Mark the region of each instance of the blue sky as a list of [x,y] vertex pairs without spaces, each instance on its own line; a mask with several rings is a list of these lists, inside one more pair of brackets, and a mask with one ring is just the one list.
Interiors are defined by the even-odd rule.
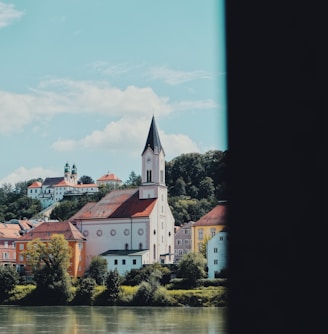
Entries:
[[216,0],[93,0],[58,0],[8,1],[0,0],[0,155],[0,185],[28,180],[37,177],[53,177],[62,176],[65,163],[76,164],[79,176],[88,175],[95,180],[108,172],[113,172],[125,182],[131,172],[141,174],[141,155],[146,139],[152,116],[154,114],[168,162],[182,153],[198,152],[203,153],[211,149],[227,150],[225,37],[224,24],[224,1]]

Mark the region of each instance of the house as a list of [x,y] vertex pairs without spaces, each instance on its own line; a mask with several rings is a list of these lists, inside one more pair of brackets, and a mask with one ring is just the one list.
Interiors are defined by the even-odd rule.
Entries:
[[108,185],[112,187],[114,189],[119,188],[122,184],[122,180],[117,177],[114,173],[109,173],[109,172],[96,180],[96,184],[99,186],[104,185]]
[[223,229],[208,241],[207,246],[207,260],[208,274],[208,278],[215,278],[220,271],[227,268],[228,262],[227,264],[228,234],[227,227],[224,227]]
[[83,277],[85,270],[85,239],[78,229],[68,221],[62,221],[60,222],[43,222],[33,229],[25,234],[16,241],[17,266],[20,268],[24,268],[27,276],[31,276],[31,271],[26,262],[22,253],[22,252],[26,250],[27,243],[38,238],[43,242],[48,243],[53,234],[63,234],[72,250],[72,256],[70,265],[68,269],[68,274],[72,277]]
[[179,228],[175,234],[174,238],[175,242],[175,263],[179,262],[183,255],[188,253],[192,251],[192,235],[191,230],[193,222],[190,222],[183,225]]
[[31,198],[40,200],[43,209],[44,209],[61,200],[65,197],[80,196],[86,193],[91,194],[98,192],[98,186],[95,184],[78,184],[78,179],[77,168],[74,163],[71,170],[69,163],[67,162],[64,167],[64,176],[60,177],[47,177],[43,183],[36,181],[30,185],[27,189],[27,196]]
[[0,223],[0,265],[4,265],[16,266],[16,247],[15,243],[23,234],[30,230],[35,226],[37,226],[38,223],[34,221],[22,220],[13,219],[4,223]]
[[194,252],[198,252],[205,241],[205,244],[209,240],[222,230],[226,226],[227,206],[227,201],[222,201],[217,205],[210,211],[202,217],[192,225],[192,249]]
[[109,259],[109,270],[117,269],[121,272],[126,272],[136,267],[157,262],[166,263],[174,263],[174,219],[168,203],[167,188],[165,184],[165,154],[159,136],[154,117],[153,116],[146,143],[141,155],[142,161],[141,185],[135,188],[127,189],[114,189],[97,203],[89,203],[69,219],[81,232],[87,240],[86,248],[87,266],[90,262],[92,257],[101,254]]

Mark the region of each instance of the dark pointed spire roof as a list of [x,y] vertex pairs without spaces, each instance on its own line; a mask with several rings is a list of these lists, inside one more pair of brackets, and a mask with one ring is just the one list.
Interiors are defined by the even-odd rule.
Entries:
[[163,152],[164,152],[163,148],[161,144],[160,139],[156,125],[154,116],[153,115],[152,119],[148,135],[146,143],[143,151],[142,154],[145,152],[148,147],[151,147],[154,152],[156,147],[160,151],[162,148]]

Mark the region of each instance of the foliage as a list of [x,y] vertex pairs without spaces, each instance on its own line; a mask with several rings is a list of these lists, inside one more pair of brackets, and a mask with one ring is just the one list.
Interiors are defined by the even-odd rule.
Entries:
[[13,304],[17,304],[24,305],[33,294],[33,292],[36,288],[36,286],[32,284],[28,284],[30,285],[17,285],[10,291],[8,295],[8,300],[7,298],[6,303],[11,305]]
[[91,260],[91,262],[88,270],[85,274],[86,277],[90,277],[94,279],[98,285],[102,285],[105,283],[108,271],[107,266],[107,260],[104,258],[100,256],[94,256]]
[[123,284],[132,286],[139,285],[142,281],[146,281],[154,271],[158,270],[161,274],[160,281],[162,284],[166,278],[166,276],[170,274],[170,270],[166,267],[163,266],[158,263],[154,263],[152,264],[143,266],[142,268],[138,269],[132,269],[128,272],[127,273],[124,278]]
[[32,268],[34,275],[34,280],[37,286],[36,293],[38,298],[41,302],[45,297],[48,304],[64,304],[70,296],[70,292],[71,282],[67,270],[70,264],[70,259],[72,254],[72,250],[62,234],[53,234],[48,242],[46,243],[37,238],[27,243],[26,250],[21,254],[27,258],[27,262]]
[[146,281],[142,281],[138,288],[138,289],[133,299],[133,303],[136,305],[145,306],[149,305],[156,306],[160,306],[169,305],[173,304],[173,301],[169,299],[166,289],[160,285],[159,281],[162,276],[161,270],[155,269],[151,274]]
[[200,248],[199,251],[203,256],[206,260],[207,256],[207,246],[208,242],[211,238],[209,236],[205,236],[200,244]]
[[21,219],[25,218],[29,219],[41,211],[41,201],[27,197],[27,187],[35,181],[35,179],[31,179],[33,180],[22,182],[16,183],[15,188],[10,184],[5,184],[0,187],[0,221],[8,221],[12,219]]
[[178,277],[184,278],[188,283],[189,281],[190,286],[195,286],[198,279],[206,277],[205,267],[206,263],[206,261],[202,254],[193,252],[189,252],[191,253],[184,254],[180,261],[178,262],[177,267],[177,273]]
[[19,280],[19,275],[16,271],[12,266],[0,266],[0,288],[1,286],[0,293],[0,301],[7,297],[9,292],[18,284]]
[[137,174],[133,171],[132,171],[129,176],[128,180],[124,183],[123,187],[126,188],[136,187],[141,185],[141,176],[135,175]]
[[43,242],[38,238],[34,239],[27,243],[26,250],[22,252],[22,255],[26,257],[28,265],[32,267],[33,271],[41,270],[44,266],[50,268],[48,269],[56,271],[58,270],[67,271],[70,264],[70,259],[72,255],[72,250],[63,234],[53,234],[48,242]]
[[80,177],[78,181],[78,184],[93,184],[95,183],[93,179],[89,176],[84,175]]
[[106,286],[108,293],[108,299],[111,301],[116,301],[119,295],[121,283],[121,278],[116,268],[115,269],[114,271],[110,270],[107,276],[106,281]]
[[93,305],[94,297],[96,286],[96,282],[93,278],[89,277],[84,277],[80,282],[76,292],[75,303],[85,305]]

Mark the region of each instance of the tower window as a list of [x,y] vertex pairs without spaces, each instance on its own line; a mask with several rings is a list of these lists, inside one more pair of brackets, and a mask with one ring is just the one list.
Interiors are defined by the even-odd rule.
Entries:
[[152,175],[151,170],[147,170],[147,182],[151,182],[152,180]]

